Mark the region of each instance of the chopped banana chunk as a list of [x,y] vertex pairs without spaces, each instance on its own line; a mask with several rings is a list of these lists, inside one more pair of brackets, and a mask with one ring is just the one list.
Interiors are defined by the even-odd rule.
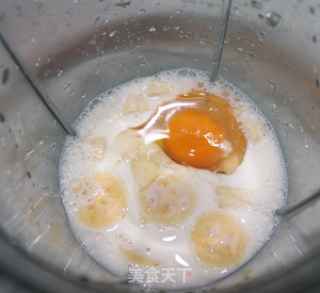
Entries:
[[158,79],[159,80],[154,80],[152,81],[146,86],[145,91],[146,95],[150,97],[154,96],[158,96],[167,94],[171,92],[172,90],[172,89],[168,82]]
[[231,154],[226,158],[224,159],[219,167],[219,172],[223,173],[230,174],[239,166],[243,159],[236,154]]
[[146,155],[148,154],[142,151],[141,151],[137,157],[137,158],[133,159],[131,165],[132,170],[135,177],[135,181],[137,184],[139,189],[142,190],[144,189],[150,184],[159,176],[160,172],[160,164],[151,158]]
[[252,203],[249,197],[250,195],[248,190],[247,189],[239,188],[233,188],[225,186],[221,186],[223,187],[219,187],[216,189],[216,193],[219,197],[219,207],[221,208],[225,208],[235,206],[249,205]]
[[243,123],[245,130],[249,137],[253,142],[258,142],[260,139],[260,135],[261,131],[259,128],[259,124],[254,120],[247,115],[241,115],[241,120]]
[[115,138],[112,145],[110,147],[111,150],[116,152],[120,154],[124,158],[130,158],[130,159],[135,156],[137,151],[140,147],[144,145],[143,137],[141,136],[137,130],[128,129],[119,133]]
[[122,112],[124,116],[125,115],[131,114],[137,112],[143,112],[151,110],[148,104],[144,98],[140,97],[128,97],[125,102],[124,107]]

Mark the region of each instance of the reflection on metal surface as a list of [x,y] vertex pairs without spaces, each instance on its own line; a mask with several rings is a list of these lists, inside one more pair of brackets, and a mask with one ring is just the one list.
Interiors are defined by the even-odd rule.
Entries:
[[17,57],[10,47],[0,32],[0,41],[12,59],[16,64],[19,67],[20,71],[24,77],[36,94],[44,104],[49,111],[68,135],[75,136],[76,134],[75,132],[70,125],[69,125],[61,114],[56,107],[48,97],[41,92],[40,90],[34,83],[22,65],[19,61]]

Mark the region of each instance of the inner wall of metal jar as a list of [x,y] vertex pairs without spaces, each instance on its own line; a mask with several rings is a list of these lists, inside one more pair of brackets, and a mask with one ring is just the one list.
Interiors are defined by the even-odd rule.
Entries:
[[[73,122],[87,103],[98,94],[134,78],[150,75],[162,70],[185,67],[190,67],[206,71],[210,70],[214,45],[218,32],[219,17],[222,9],[222,1],[122,1],[89,3],[78,1],[51,2],[47,1],[2,1],[0,19],[2,33],[39,88],[48,95],[69,123]],[[320,157],[319,72],[320,63],[318,37],[319,19],[315,16],[320,12],[315,0],[307,3],[287,1],[240,1],[233,3],[221,67],[221,75],[247,94],[265,114],[272,124],[279,138],[285,156],[289,180],[289,204],[309,195],[320,187],[316,172]],[[0,109],[1,156],[5,172],[0,174],[0,215],[1,229],[11,242],[47,267],[53,268],[67,276],[77,277],[106,283],[120,281],[115,277],[110,275],[85,253],[70,231],[59,194],[58,163],[65,135],[61,129],[15,67],[3,46],[0,50],[1,59],[0,72],[2,79]],[[213,285],[217,289],[228,288],[239,282],[254,280],[273,271],[287,268],[319,246],[320,203],[315,203],[300,213],[283,219],[270,241],[254,259],[235,274]]]

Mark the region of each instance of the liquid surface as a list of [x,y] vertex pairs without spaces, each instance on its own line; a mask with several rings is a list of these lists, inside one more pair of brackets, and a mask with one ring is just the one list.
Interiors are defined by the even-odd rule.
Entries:
[[[112,273],[133,283],[156,288],[190,288],[207,284],[227,275],[253,257],[270,236],[276,224],[274,211],[284,205],[286,189],[286,174],[281,151],[272,128],[252,102],[224,79],[212,84],[205,73],[192,70],[176,70],[161,73],[154,76],[135,80],[98,96],[85,110],[76,122],[77,137],[68,137],[65,144],[60,167],[60,178],[63,200],[73,232],[89,254]],[[220,106],[200,102],[203,94],[217,97]],[[171,104],[189,97],[195,103],[193,107],[184,107]],[[170,111],[162,112],[162,118],[151,120],[163,105],[169,105]],[[194,160],[186,161],[199,149],[199,156]],[[212,116],[210,108],[217,112],[222,111],[223,115]]]

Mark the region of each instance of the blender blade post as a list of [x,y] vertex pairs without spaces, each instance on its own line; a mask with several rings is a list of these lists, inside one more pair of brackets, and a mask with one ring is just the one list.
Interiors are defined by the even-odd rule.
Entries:
[[215,46],[213,58],[211,74],[210,73],[210,77],[211,83],[215,81],[219,73],[220,66],[224,44],[227,28],[229,20],[230,11],[232,3],[232,0],[224,0],[223,3],[222,13],[218,39]]
[[49,97],[42,93],[32,80],[27,72],[20,62],[19,60],[7,42],[1,33],[0,34],[0,42],[4,47],[12,59],[16,64],[24,77],[36,94],[63,129],[66,133],[68,135],[74,136],[77,134],[76,133],[71,126],[66,121],[55,105],[51,100]]

